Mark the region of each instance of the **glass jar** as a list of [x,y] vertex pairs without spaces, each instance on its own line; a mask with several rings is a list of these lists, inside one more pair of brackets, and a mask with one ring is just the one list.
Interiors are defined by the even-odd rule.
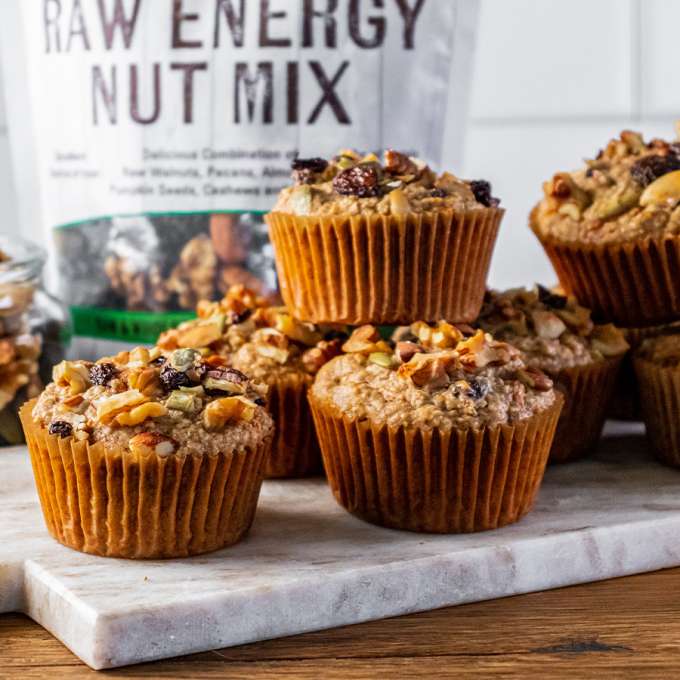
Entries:
[[68,311],[59,301],[45,291],[42,286],[42,273],[46,257],[45,252],[37,245],[14,236],[0,235],[0,445],[18,444],[24,440],[18,417],[18,410],[25,401],[38,395],[45,384],[51,380],[52,366],[63,359],[71,336],[71,325]]

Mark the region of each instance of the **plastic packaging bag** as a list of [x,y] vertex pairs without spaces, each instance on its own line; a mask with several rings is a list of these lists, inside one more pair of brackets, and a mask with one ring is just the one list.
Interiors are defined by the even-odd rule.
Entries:
[[[291,159],[300,156],[329,156],[345,146],[365,150],[400,149],[438,166],[446,139],[448,161],[460,159],[477,11],[477,0],[26,0],[0,3],[0,23],[9,125],[22,224],[39,226],[51,251],[58,291],[72,308],[76,336],[134,342],[152,342],[161,330],[189,316],[198,298],[219,296],[231,283],[242,282],[268,293],[276,289],[272,254],[262,217],[288,179]],[[98,353],[97,343],[88,344],[89,353]]]

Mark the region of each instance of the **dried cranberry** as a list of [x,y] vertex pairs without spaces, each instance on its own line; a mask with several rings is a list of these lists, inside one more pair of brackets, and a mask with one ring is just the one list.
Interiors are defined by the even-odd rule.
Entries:
[[170,391],[177,389],[180,387],[191,385],[191,381],[188,375],[175,369],[170,366],[165,366],[160,373],[160,380],[165,390]]
[[485,397],[488,393],[490,388],[488,382],[485,380],[473,379],[469,381],[469,387],[466,392],[466,396],[474,400],[479,400]]
[[485,180],[471,180],[469,184],[477,202],[487,207],[497,207],[500,203],[500,199],[493,197],[491,193],[492,189],[491,184]]
[[670,172],[675,171],[680,169],[680,158],[674,154],[664,155],[655,155],[644,156],[631,166],[630,172],[631,176],[636,183],[643,187],[647,186],[660,177]]
[[542,303],[554,309],[564,309],[567,304],[567,297],[554,293],[540,284],[537,284],[537,289],[539,300]]
[[89,372],[90,381],[96,385],[107,385],[112,378],[116,376],[118,372],[114,364],[105,362],[103,363],[95,363],[90,367]]
[[366,164],[368,165],[358,165],[344,170],[337,174],[333,180],[333,186],[336,192],[342,195],[354,195],[361,198],[370,197],[376,197],[379,193],[379,179],[378,172],[375,166]]
[[322,158],[317,157],[313,158],[295,158],[291,164],[291,169],[295,171],[298,170],[309,170],[315,173],[321,173],[326,169],[328,162]]
[[68,437],[72,435],[72,431],[73,429],[71,424],[65,421],[53,421],[49,426],[48,430],[49,434],[58,435],[62,438]]
[[435,188],[430,191],[430,196],[434,198],[444,198],[448,195],[446,191],[442,189],[438,188]]

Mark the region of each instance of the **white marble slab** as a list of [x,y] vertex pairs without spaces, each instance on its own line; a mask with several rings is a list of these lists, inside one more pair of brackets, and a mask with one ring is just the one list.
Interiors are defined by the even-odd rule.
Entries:
[[44,530],[25,450],[0,451],[0,611],[23,611],[54,634],[93,668],[106,668],[407,613],[680,565],[680,472],[660,466],[648,456],[640,425],[610,428],[597,459],[550,469],[534,511],[520,523],[494,532],[462,536],[419,535],[378,528],[355,519],[337,507],[322,480],[265,483],[254,527],[248,539],[237,547],[207,556],[175,561],[134,562],[86,556],[60,546]]

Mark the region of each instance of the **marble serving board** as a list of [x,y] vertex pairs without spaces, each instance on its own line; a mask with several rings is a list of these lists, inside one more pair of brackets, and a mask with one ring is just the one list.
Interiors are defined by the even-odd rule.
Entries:
[[378,528],[353,518],[336,505],[322,480],[270,481],[264,485],[254,526],[243,544],[207,556],[171,561],[126,561],[87,556],[61,546],[49,537],[43,525],[25,449],[0,450],[0,612],[23,611],[52,633],[92,668],[102,669],[435,608],[523,593],[680,565],[680,472],[658,465],[648,454],[641,425],[611,425],[595,459],[549,469],[534,511],[518,524],[492,532],[458,536],[423,535]]

